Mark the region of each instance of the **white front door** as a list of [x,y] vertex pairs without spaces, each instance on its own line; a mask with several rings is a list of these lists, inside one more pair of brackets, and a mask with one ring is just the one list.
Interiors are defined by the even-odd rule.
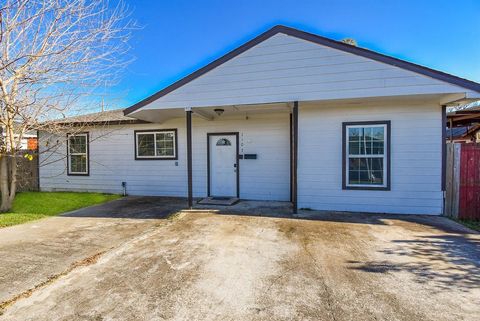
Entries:
[[236,135],[221,135],[211,134],[209,137],[209,156],[210,162],[209,166],[210,178],[210,196],[237,197],[237,140]]

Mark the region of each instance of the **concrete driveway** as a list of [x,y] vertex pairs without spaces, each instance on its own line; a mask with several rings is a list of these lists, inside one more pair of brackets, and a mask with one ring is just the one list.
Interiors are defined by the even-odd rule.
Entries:
[[[36,222],[38,230],[50,226],[52,235],[36,235],[37,242],[32,241],[31,233],[36,233],[30,224],[0,231],[0,246],[2,259],[0,291],[2,298],[18,297],[6,305],[1,319],[10,320],[337,320],[477,320],[480,313],[480,236],[444,218],[419,216],[388,216],[357,214],[304,212],[300,217],[288,217],[284,207],[267,205],[262,208],[263,216],[250,216],[249,203],[238,204],[234,214],[224,209],[214,212],[183,212],[168,220],[161,218],[184,204],[177,200],[144,203],[141,199],[120,201],[123,215],[117,216],[104,205],[104,215],[89,215],[87,209],[73,217],[59,217]],[[37,287],[25,292],[25,272],[18,274],[13,268],[33,272]],[[5,232],[13,236],[23,232],[15,241],[4,237]],[[136,218],[137,207],[149,214]],[[50,272],[60,271],[46,282]],[[44,252],[35,253],[38,247]]]
[[31,222],[26,224],[0,229],[0,302],[4,302],[19,294],[31,289],[49,278],[54,278],[68,270],[71,266],[96,257],[105,252],[160,224],[166,216],[177,211],[185,205],[185,201],[175,198],[133,197],[129,197],[108,203],[79,210],[60,216]]

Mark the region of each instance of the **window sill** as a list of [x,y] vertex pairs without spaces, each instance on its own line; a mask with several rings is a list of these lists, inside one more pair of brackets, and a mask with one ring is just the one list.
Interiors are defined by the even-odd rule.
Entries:
[[343,186],[342,189],[345,190],[371,190],[386,191],[390,191],[390,187],[388,186]]
[[166,160],[178,160],[178,157],[135,157],[135,160]]
[[89,173],[67,173],[67,176],[89,176]]

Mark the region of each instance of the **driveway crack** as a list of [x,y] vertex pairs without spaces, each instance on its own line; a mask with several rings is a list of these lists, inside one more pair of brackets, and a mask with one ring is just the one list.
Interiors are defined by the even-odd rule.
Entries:
[[[326,284],[325,279],[322,273],[317,273],[319,274],[319,278],[321,281],[322,286],[326,294],[326,298],[327,308],[331,316],[333,321],[337,321],[334,311],[336,309],[334,309],[332,300],[331,291],[328,285]],[[307,255],[310,259],[311,260],[316,271],[322,271],[322,268],[318,265],[316,260],[315,258],[308,248],[307,239],[306,237],[302,239],[302,246]]]
[[61,277],[67,275],[73,271],[78,268],[87,266],[95,264],[103,254],[108,251],[101,251],[92,255],[72,263],[68,268],[61,272],[50,276],[45,280],[26,290],[0,303],[0,315],[2,315],[6,308],[12,305],[21,299],[29,298],[34,292],[51,284],[57,280]]
[[61,272],[50,276],[45,280],[26,290],[0,303],[0,315],[2,315],[8,307],[20,300],[30,297],[35,292],[50,285],[60,278],[69,274],[78,268],[92,265],[98,262],[101,257],[108,252],[108,255],[114,255],[115,253],[114,249],[121,250],[127,245],[144,239],[155,233],[160,226],[164,226],[173,222],[182,216],[175,213],[169,217],[169,219],[166,223],[156,224],[142,233],[116,246],[111,247],[72,263],[68,268]]

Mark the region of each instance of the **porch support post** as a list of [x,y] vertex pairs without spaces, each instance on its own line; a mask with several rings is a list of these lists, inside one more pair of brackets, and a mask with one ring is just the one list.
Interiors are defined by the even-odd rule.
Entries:
[[292,115],[292,151],[293,149],[292,158],[292,176],[291,181],[292,197],[293,213],[296,214],[298,210],[297,197],[297,179],[298,157],[298,101],[295,101],[293,106]]
[[[441,119],[442,123],[442,133],[441,138],[442,142],[441,147],[442,156],[441,167],[442,171],[441,176],[441,188],[443,196],[443,203],[442,214],[445,214],[446,188],[446,164],[447,160],[446,149],[446,134],[447,120],[446,111],[447,107],[446,105],[442,105],[441,107],[442,111],[442,115]],[[452,133],[452,129],[450,125],[450,133]]]
[[289,119],[289,150],[290,170],[289,174],[290,184],[290,194],[289,192],[290,198],[290,202],[293,202],[293,185],[292,181],[293,175],[293,131],[292,116],[292,112],[290,112]]
[[186,124],[187,146],[187,165],[188,187],[188,207],[191,209],[193,205],[192,181],[192,112],[190,108],[186,108]]

